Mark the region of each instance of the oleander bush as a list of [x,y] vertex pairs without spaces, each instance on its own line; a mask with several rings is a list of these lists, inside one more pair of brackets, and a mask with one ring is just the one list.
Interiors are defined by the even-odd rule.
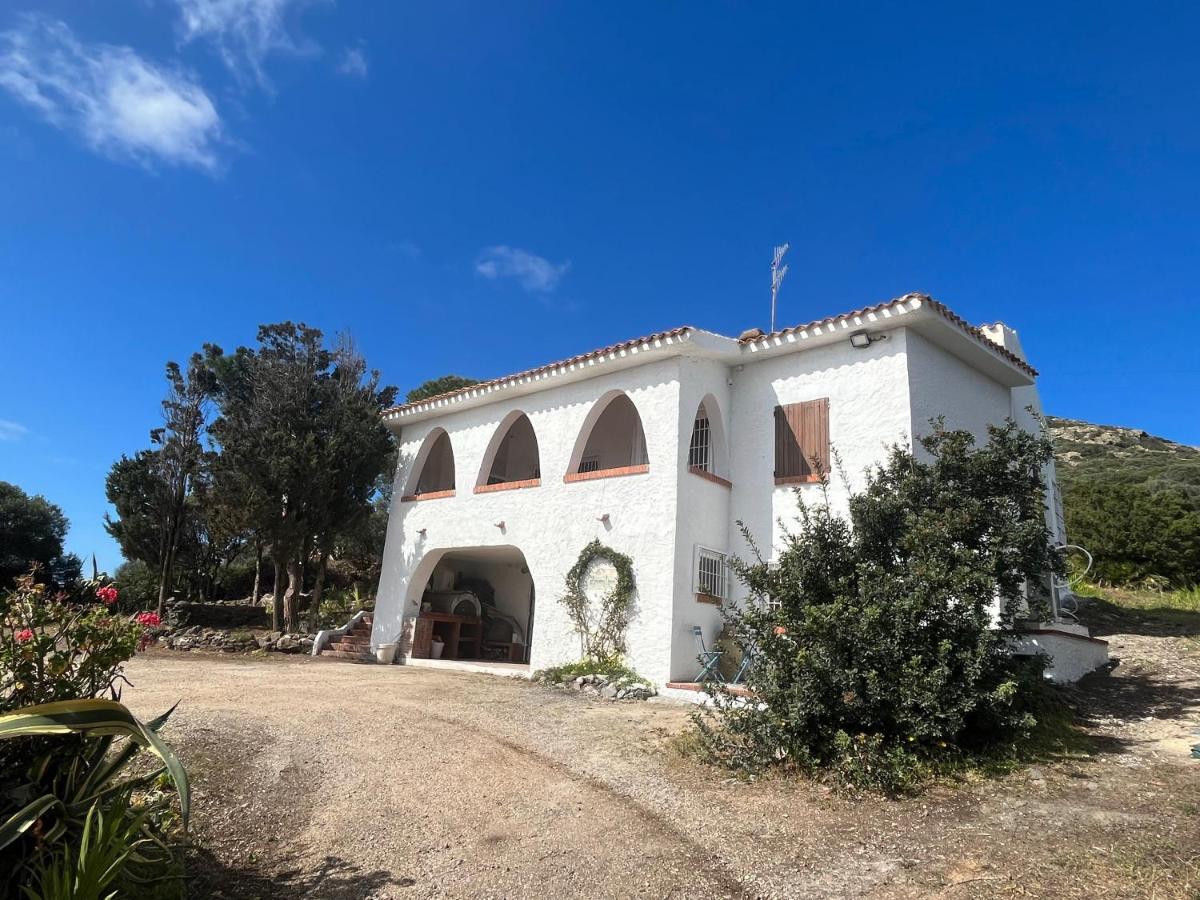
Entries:
[[[129,617],[118,613],[119,591],[103,579],[84,584],[71,594],[47,591],[31,573],[18,579],[16,588],[0,595],[0,896],[61,897],[160,896],[180,894],[182,869],[178,847],[185,830],[189,803],[186,771],[158,734],[170,713],[144,724],[118,701],[122,667],[145,641],[145,629],[158,624],[157,614],[145,612]],[[157,765],[141,764],[147,753],[155,758]]]
[[821,484],[817,500],[799,490],[799,520],[785,535],[777,561],[767,562],[747,531],[754,558],[732,564],[751,594],[748,603],[724,609],[730,633],[754,661],[744,678],[753,698],[738,697],[714,684],[712,709],[696,714],[702,746],[710,758],[751,773],[774,767],[831,775],[843,784],[890,791],[907,789],[943,761],[1012,746],[1034,727],[1043,692],[1040,661],[1014,657],[1010,637],[1017,615],[1039,616],[1043,578],[1063,568],[1045,525],[1041,469],[1052,453],[1048,440],[1008,425],[991,429],[987,443],[977,447],[970,433],[944,429],[938,421],[919,453],[895,446],[884,463],[868,473],[864,490],[849,495],[847,517],[831,509],[829,482]]

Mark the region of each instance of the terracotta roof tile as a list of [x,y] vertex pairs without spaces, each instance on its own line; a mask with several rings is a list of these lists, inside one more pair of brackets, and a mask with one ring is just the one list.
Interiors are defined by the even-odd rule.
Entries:
[[925,294],[911,293],[898,298],[807,323],[786,328],[768,334],[738,339],[740,343],[747,345],[767,341],[774,337],[802,331],[807,331],[843,320],[866,316],[887,310],[915,300],[931,309],[991,350],[1003,357],[1031,376],[1037,377],[1037,371],[1022,359],[990,339],[978,328],[970,324],[940,302]]
[[385,411],[384,415],[396,414],[465,394],[542,374],[614,353],[663,340],[682,336],[694,330],[691,326],[684,325],[676,328],[621,342],[555,362],[440,394],[411,403],[400,404]]
[[[928,307],[968,335],[1030,375],[1036,377],[1038,373],[1028,363],[990,339],[978,328],[971,325],[940,302],[924,294],[911,293],[895,299],[769,333],[740,338],[736,341],[743,346],[769,341],[773,338],[802,331],[808,331],[843,320],[866,316],[888,310],[913,301]],[[541,375],[552,371],[659,341],[680,337],[698,330],[687,325],[614,344],[558,361],[427,398],[411,403],[400,404],[385,411],[384,416],[397,415],[461,396]]]

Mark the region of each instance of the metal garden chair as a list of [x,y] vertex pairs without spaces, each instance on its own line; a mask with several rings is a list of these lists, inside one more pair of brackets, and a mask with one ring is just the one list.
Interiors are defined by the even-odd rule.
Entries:
[[744,649],[741,663],[737,671],[728,683],[734,685],[741,683],[747,671],[751,668],[755,661],[757,654],[757,646],[754,644],[749,644]]
[[697,658],[702,667],[695,680],[700,683],[710,679],[723,683],[724,679],[719,669],[718,664],[722,655],[723,651],[708,648],[705,643],[702,628],[694,625],[692,629],[699,650]]

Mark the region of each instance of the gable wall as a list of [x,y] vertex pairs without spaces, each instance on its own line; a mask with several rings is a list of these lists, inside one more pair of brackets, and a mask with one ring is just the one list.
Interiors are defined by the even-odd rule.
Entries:
[[791,353],[746,364],[742,372],[733,371],[731,445],[731,551],[747,559],[751,549],[733,522],[744,521],[764,557],[775,558],[783,539],[783,524],[791,528],[797,520],[797,491],[809,502],[821,499],[819,484],[776,486],[774,482],[774,406],[828,397],[830,441],[835,455],[829,488],[831,506],[837,511],[846,512],[846,482],[855,490],[862,488],[864,468],[882,460],[890,443],[908,441],[911,425],[907,363],[907,329],[898,328],[886,333],[889,338],[858,351],[845,341],[799,353]]

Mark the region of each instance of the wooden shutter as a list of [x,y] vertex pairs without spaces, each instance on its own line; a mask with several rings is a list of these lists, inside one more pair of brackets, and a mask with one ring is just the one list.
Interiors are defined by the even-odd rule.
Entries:
[[830,469],[830,451],[828,421],[829,398],[821,399],[775,407],[775,478],[778,483],[793,483],[819,480],[821,473],[828,474]]

